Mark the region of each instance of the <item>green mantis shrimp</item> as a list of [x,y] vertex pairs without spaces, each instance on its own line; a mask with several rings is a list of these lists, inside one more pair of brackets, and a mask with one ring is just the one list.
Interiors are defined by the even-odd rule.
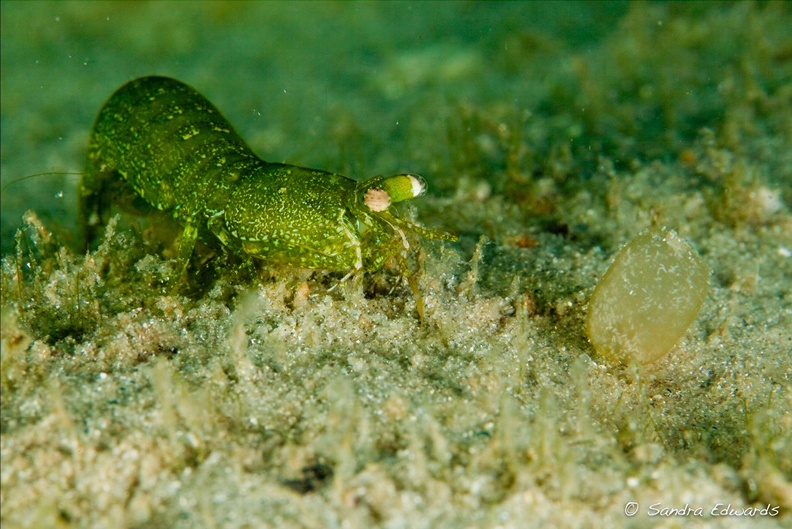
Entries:
[[414,234],[429,239],[458,240],[452,233],[427,229],[399,217],[393,205],[425,194],[426,180],[415,174],[376,176],[359,182],[338,174],[286,164],[267,162],[258,157],[211,102],[187,84],[168,77],[150,76],[133,80],[120,87],[105,103],[95,121],[89,142],[86,170],[79,185],[80,221],[86,244],[96,236],[99,225],[108,215],[111,202],[140,213],[156,209],[172,216],[183,228],[177,250],[175,283],[184,274],[198,238],[216,243],[242,258],[256,258],[274,264],[317,269],[373,272],[381,269],[391,256],[396,258],[415,295],[417,312],[423,322],[423,302],[406,257],[411,248],[407,235]]

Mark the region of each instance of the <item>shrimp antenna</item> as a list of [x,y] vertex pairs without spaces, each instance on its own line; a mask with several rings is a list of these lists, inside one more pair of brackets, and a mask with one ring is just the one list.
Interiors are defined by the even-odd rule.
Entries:
[[28,175],[14,179],[3,186],[0,190],[0,192],[4,192],[10,185],[35,177],[38,177],[48,175],[81,175],[84,173],[78,172],[42,172],[44,173],[39,173]]

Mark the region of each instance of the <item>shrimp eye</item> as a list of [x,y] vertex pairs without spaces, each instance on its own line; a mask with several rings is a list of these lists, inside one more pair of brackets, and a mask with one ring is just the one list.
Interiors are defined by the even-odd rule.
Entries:
[[426,182],[421,176],[413,174],[399,174],[386,178],[382,183],[382,187],[390,196],[392,202],[396,203],[422,196],[426,192],[427,186]]
[[377,184],[367,189],[362,200],[369,209],[376,212],[380,212],[386,210],[391,204],[419,197],[424,194],[427,188],[426,182],[421,176],[413,174],[398,174],[387,178],[377,177],[373,179]]

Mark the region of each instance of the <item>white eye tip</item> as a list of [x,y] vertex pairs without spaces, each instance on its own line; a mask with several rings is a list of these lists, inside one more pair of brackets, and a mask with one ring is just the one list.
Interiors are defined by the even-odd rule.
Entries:
[[427,186],[425,181],[421,176],[411,174],[407,175],[410,179],[412,188],[413,198],[418,197],[422,195],[426,192]]

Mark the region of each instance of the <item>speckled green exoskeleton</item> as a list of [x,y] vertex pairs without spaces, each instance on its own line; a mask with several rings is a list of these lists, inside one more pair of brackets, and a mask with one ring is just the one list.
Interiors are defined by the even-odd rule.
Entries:
[[86,170],[80,185],[80,217],[87,245],[108,214],[110,203],[141,213],[154,208],[170,214],[183,228],[177,256],[177,280],[185,270],[198,238],[215,240],[231,252],[291,266],[356,272],[380,270],[388,258],[395,255],[415,294],[419,315],[423,316],[422,303],[405,258],[410,247],[406,234],[413,233],[428,238],[456,241],[456,235],[427,229],[397,217],[393,204],[421,196],[427,188],[424,180],[417,175],[403,174],[387,177],[378,176],[359,182],[338,174],[285,164],[265,162],[257,156],[212,103],[188,85],[171,78],[153,76],[136,79],[122,86],[105,102],[94,123],[89,144]]

